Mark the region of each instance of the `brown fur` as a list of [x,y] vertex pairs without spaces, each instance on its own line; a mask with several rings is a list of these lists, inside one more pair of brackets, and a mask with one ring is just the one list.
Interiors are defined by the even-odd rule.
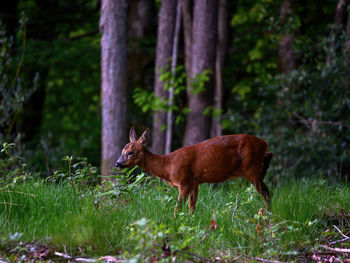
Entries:
[[148,141],[150,136],[150,131],[148,128],[138,140],[133,127],[130,132],[130,142],[124,148],[121,155],[116,164],[118,168],[129,167],[137,165],[144,170],[166,181],[173,187],[177,187],[179,192],[178,199],[179,204],[182,204],[185,200],[189,198],[189,206],[190,210],[195,210],[198,193],[198,185],[204,183],[219,183],[231,178],[238,177],[244,177],[255,186],[258,192],[264,197],[267,207],[269,206],[270,194],[268,189],[263,180],[272,157],[272,153],[266,152],[267,148],[267,143],[263,140],[247,134],[227,135],[221,136],[206,140],[198,144],[184,147],[166,155],[156,155],[147,150],[144,146]]

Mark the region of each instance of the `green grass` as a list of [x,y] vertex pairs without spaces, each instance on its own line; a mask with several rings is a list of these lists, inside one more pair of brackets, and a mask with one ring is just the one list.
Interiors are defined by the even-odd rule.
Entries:
[[[173,212],[177,197],[177,190],[153,179],[150,183],[136,187],[116,198],[100,198],[99,207],[95,206],[97,190],[91,188],[78,191],[69,184],[47,184],[41,181],[32,181],[16,185],[0,192],[0,235],[10,240],[14,233],[21,233],[19,240],[26,242],[38,241],[56,246],[58,250],[66,246],[68,252],[75,255],[80,254],[78,247],[88,256],[118,255],[122,257],[145,259],[153,254],[160,256],[163,242],[170,246],[171,251],[177,251],[178,258],[184,250],[204,257],[212,258],[216,256],[232,258],[239,254],[275,259],[287,259],[301,252],[309,252],[321,242],[328,227],[333,235],[337,235],[332,227],[339,218],[342,210],[346,213],[350,214],[350,187],[343,185],[329,185],[324,181],[289,181],[277,186],[273,191],[272,208],[268,215],[258,215],[259,208],[264,208],[264,200],[250,185],[241,179],[220,185],[201,185],[196,212],[190,216],[187,207],[183,207],[175,217]],[[210,224],[213,216],[218,227],[214,230],[210,230]],[[236,204],[236,194],[239,193],[239,201],[234,219],[232,215]],[[263,231],[259,235],[256,227],[258,221]],[[350,222],[345,220],[344,227],[350,229]]]

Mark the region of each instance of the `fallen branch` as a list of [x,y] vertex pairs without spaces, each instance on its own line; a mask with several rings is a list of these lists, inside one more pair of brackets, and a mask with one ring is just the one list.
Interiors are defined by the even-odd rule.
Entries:
[[264,259],[259,257],[254,257],[253,259],[264,262],[273,263],[283,263],[281,261],[277,261]]
[[349,237],[342,233],[341,230],[338,229],[337,226],[333,225],[334,228],[345,238],[349,238]]
[[350,253],[350,249],[338,248],[332,248],[325,245],[322,245],[320,246],[330,251],[341,253]]
[[[57,252],[53,253],[57,256],[63,257],[64,259],[68,259],[80,262],[97,262],[98,260],[91,258],[85,258],[77,257],[73,257],[65,253]],[[116,262],[118,261],[114,261],[112,262]],[[121,262],[120,260],[119,262]]]
[[333,245],[332,244],[340,243],[345,241],[350,240],[350,237],[346,237],[348,238],[344,238],[340,240],[330,242],[329,244]]
[[101,257],[98,259],[99,261],[104,260],[107,262],[127,262],[127,260],[122,260],[114,258],[116,257],[108,256],[105,256]]

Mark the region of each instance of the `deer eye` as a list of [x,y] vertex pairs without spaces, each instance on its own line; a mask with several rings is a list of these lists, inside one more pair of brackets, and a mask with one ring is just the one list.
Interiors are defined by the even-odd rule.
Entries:
[[127,156],[129,156],[133,155],[133,152],[131,151],[127,153]]

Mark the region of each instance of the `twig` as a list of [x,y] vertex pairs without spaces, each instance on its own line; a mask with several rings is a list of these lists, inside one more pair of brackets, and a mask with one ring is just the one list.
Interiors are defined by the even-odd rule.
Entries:
[[349,238],[349,237],[342,233],[341,230],[340,230],[334,225],[332,226],[345,238]]
[[76,258],[73,260],[80,262],[96,262],[97,260],[96,259],[88,258]]
[[330,242],[329,244],[334,244],[342,242],[349,240],[350,240],[350,237],[345,238],[340,240]]
[[350,125],[345,124],[341,122],[326,121],[314,119],[311,121],[307,120],[307,119],[300,115],[295,112],[293,112],[293,115],[298,118],[300,123],[304,124],[306,126],[312,128],[316,126],[317,125],[324,125],[339,126],[343,127],[350,128]]
[[105,256],[101,257],[98,259],[99,261],[104,260],[107,262],[127,262],[127,260],[122,260],[114,258],[116,257],[108,256]]
[[54,254],[61,257],[68,259],[72,259],[72,257],[67,254],[58,252],[55,252]]
[[334,252],[345,253],[350,253],[350,249],[338,248],[332,248],[325,245],[322,245],[320,246],[326,249]]
[[24,205],[13,203],[4,202],[0,202],[0,204],[9,205],[19,206],[24,207]]
[[[57,252],[53,253],[58,256],[63,257],[65,259],[69,259],[80,262],[95,262],[98,260],[91,258],[85,258],[77,257],[73,257],[65,253]],[[115,262],[117,262],[116,260]]]
[[232,216],[231,220],[233,224],[234,217],[237,210],[239,201],[241,199],[237,198],[239,197],[239,193],[237,193],[236,198],[236,202],[234,210]]
[[254,257],[254,259],[259,261],[271,263],[281,263],[281,261],[277,261],[264,259],[259,257]]
[[191,252],[190,252],[183,250],[176,250],[173,252],[180,253],[178,252],[185,254],[186,254],[192,258],[196,258],[202,261],[213,262],[213,260],[211,259],[200,256]]
[[18,191],[7,190],[7,192],[17,193],[30,196],[35,199],[36,199],[36,196],[34,194],[26,193]]

